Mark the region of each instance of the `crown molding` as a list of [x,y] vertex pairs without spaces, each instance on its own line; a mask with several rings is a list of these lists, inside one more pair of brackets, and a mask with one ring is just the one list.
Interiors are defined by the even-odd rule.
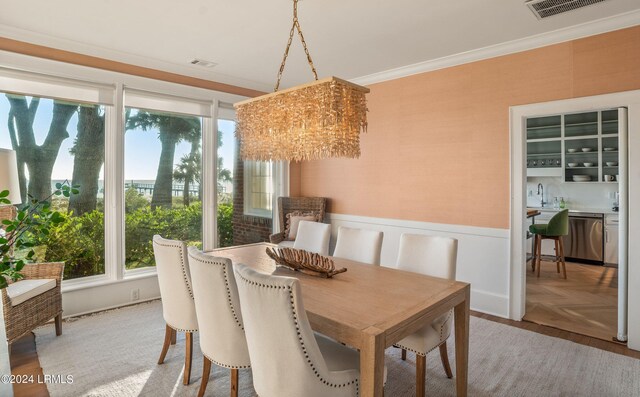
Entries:
[[368,85],[450,67],[533,49],[626,28],[640,25],[640,9],[630,12],[545,33],[473,50],[409,65],[350,79],[351,82],[361,85]]
[[73,40],[59,38],[15,27],[0,24],[0,36],[5,38],[59,50],[72,52],[136,66],[167,72],[194,78],[208,80],[263,92],[271,92],[272,87],[263,83],[202,69],[198,66],[177,64],[125,52],[87,44]]

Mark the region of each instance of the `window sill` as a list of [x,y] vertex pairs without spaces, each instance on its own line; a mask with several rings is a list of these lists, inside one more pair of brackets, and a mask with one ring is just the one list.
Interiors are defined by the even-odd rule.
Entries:
[[271,219],[272,217],[272,213],[265,213],[267,212],[262,213],[258,213],[246,212],[246,210],[243,214],[244,217],[260,218]]
[[104,286],[126,282],[145,278],[156,277],[157,275],[155,268],[151,268],[125,272],[124,278],[119,280],[109,278],[105,275],[85,277],[81,279],[63,280],[61,290],[62,293]]

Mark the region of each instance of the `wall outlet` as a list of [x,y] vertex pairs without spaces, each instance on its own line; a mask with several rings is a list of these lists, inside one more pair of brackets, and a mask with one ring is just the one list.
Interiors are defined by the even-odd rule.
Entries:
[[138,289],[132,289],[131,292],[131,301],[135,301],[140,299],[140,290]]

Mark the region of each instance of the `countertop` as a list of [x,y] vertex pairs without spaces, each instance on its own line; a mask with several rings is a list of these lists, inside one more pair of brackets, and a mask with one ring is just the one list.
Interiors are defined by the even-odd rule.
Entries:
[[[601,213],[607,215],[618,215],[619,212],[614,211],[610,208],[601,208],[579,207],[568,207],[569,212],[580,212]],[[527,207],[527,209],[537,210],[543,213],[556,213],[560,211],[560,209],[555,209],[551,207],[546,207],[542,208],[538,207]]]

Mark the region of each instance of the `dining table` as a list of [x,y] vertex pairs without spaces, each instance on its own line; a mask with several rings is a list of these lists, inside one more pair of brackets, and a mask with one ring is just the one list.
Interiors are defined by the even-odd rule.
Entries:
[[455,385],[457,396],[462,397],[467,396],[469,342],[470,284],[399,270],[391,267],[370,265],[331,256],[336,268],[347,268],[346,272],[337,274],[330,278],[317,277],[279,266],[266,254],[266,247],[278,248],[270,243],[256,243],[246,245],[215,249],[206,252],[214,256],[230,258],[233,264],[241,263],[263,273],[297,278],[300,282],[304,307],[313,330],[359,350],[360,354],[360,394],[364,396],[382,397],[384,384],[385,349],[430,323],[439,316],[452,309],[454,313],[455,360],[456,364]]

